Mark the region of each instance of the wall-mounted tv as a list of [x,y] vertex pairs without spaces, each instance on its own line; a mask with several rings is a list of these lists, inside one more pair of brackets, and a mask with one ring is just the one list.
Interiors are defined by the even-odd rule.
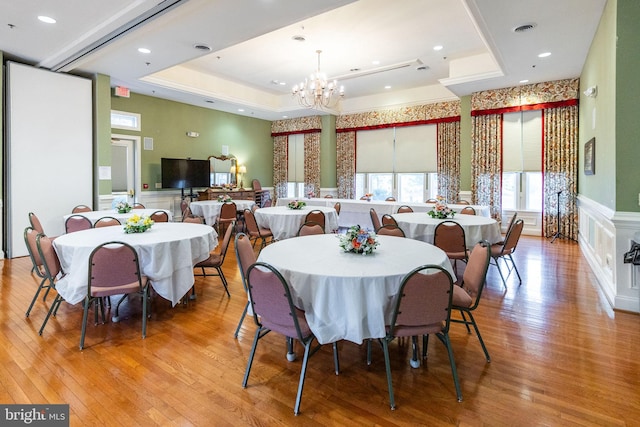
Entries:
[[162,188],[179,188],[183,189],[187,188],[208,187],[210,184],[210,164],[208,160],[179,159],[165,158],[161,158],[161,164]]

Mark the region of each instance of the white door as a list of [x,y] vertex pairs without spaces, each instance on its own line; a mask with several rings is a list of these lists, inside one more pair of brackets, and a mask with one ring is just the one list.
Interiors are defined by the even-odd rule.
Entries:
[[132,203],[138,202],[138,196],[140,192],[140,137],[134,136],[113,134],[111,140],[112,156],[111,169],[112,193],[114,196],[127,196],[129,202]]

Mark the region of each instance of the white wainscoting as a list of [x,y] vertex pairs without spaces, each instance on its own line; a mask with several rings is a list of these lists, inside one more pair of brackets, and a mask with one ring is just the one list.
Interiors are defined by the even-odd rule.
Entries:
[[640,231],[640,213],[632,212],[616,212],[586,197],[579,195],[578,200],[579,226],[579,245],[599,283],[602,293],[613,308],[627,311],[640,312],[640,294],[637,283],[636,273],[637,267],[623,262],[623,256],[630,248],[634,235]]

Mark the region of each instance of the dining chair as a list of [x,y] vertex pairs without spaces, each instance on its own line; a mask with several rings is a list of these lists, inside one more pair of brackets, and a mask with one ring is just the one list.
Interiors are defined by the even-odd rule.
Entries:
[[469,201],[462,199],[458,199],[455,203],[455,204],[464,205],[468,205],[470,204]]
[[139,294],[142,298],[142,338],[146,338],[147,316],[147,308],[149,296],[149,282],[146,276],[141,275],[137,251],[132,246],[124,242],[110,241],[99,245],[92,251],[89,257],[89,265],[87,294],[85,298],[80,341],[80,351],[84,348],[87,321],[89,309],[94,306],[96,325],[98,321],[98,304],[102,309],[102,323],[105,323],[104,307],[102,303],[105,296],[122,295],[115,308],[115,313],[112,317],[112,322],[119,322],[119,305],[131,294]]
[[398,226],[396,225],[398,225],[396,220],[389,214],[384,214],[382,217],[382,225],[386,225],[389,224]]
[[434,198],[429,198],[431,199],[428,199],[424,202],[427,203],[438,203],[438,200]]
[[53,287],[51,282],[49,282],[42,259],[39,254],[37,246],[36,239],[39,234],[33,227],[30,226],[25,228],[23,235],[26,247],[33,266],[32,270],[40,281],[39,285],[25,314],[25,317],[29,317],[31,311],[41,291],[45,290],[43,297],[43,301],[45,301],[51,288]]
[[94,228],[98,228],[112,226],[117,226],[121,225],[121,222],[116,218],[110,216],[106,216],[97,220],[94,224]]
[[82,205],[76,205],[72,210],[72,214],[80,213],[84,212],[88,212],[92,211],[92,208],[88,207],[90,206]]
[[[242,387],[246,388],[257,346],[260,339],[272,331],[287,337],[292,337],[299,340],[304,347],[304,352],[294,410],[295,415],[299,415],[308,359],[320,349],[321,344],[313,345],[315,337],[310,329],[305,317],[304,312],[294,305],[288,283],[274,267],[266,263],[256,262],[249,267],[247,273],[247,282],[250,302],[253,310],[254,321],[257,326],[244,377]],[[339,360],[337,343],[333,342],[335,374],[339,375]]]
[[[402,280],[385,338],[379,339],[383,348],[391,409],[395,409],[395,401],[392,380],[389,350],[389,343],[398,337],[412,337],[412,357],[409,364],[414,368],[418,368],[420,364],[418,346],[418,336],[423,335],[423,349],[427,348],[429,335],[434,333],[445,346],[447,350],[458,401],[462,402],[462,395],[459,383],[455,361],[449,335],[450,318],[452,303],[453,281],[449,273],[439,265],[423,265],[409,272]],[[370,341],[367,346],[370,352]]]
[[298,230],[296,235],[297,237],[311,235],[325,234],[325,231],[321,224],[314,221],[307,221],[302,224]]
[[31,227],[39,234],[46,234],[44,231],[40,221],[36,214],[32,212],[29,212],[28,216]]
[[331,198],[335,197],[331,194],[328,194],[323,197],[325,198]]
[[187,217],[183,217],[182,222],[185,223],[204,224],[205,224],[205,221],[203,217],[197,216],[189,216]]
[[[196,276],[200,276],[207,277],[206,270],[208,268],[214,268],[217,272],[214,274],[209,274],[209,276],[219,276],[227,294],[230,298],[227,281],[224,275],[222,268],[235,224],[236,223],[232,221],[227,227],[221,244],[219,253],[211,253],[207,259],[197,263],[194,267],[196,269],[201,269],[202,274],[193,274]],[[193,291],[192,295],[195,295],[195,287],[192,287]]]
[[405,233],[404,232],[398,225],[394,224],[386,224],[381,226],[377,231],[376,229],[376,234],[381,235],[385,235],[401,237],[405,237]]
[[[48,287],[54,289],[57,281],[64,277],[65,274],[62,270],[60,262],[56,252],[53,246],[53,239],[50,238],[43,234],[38,234],[36,237],[36,244],[38,255],[42,263],[43,272],[45,276],[45,278],[49,283]],[[39,335],[42,335],[44,329],[49,319],[52,315],[55,317],[61,303],[64,299],[60,294],[56,294],[56,297],[50,306],[46,316],[39,330]]]
[[403,205],[398,208],[397,213],[410,213],[415,211],[411,208],[412,207],[405,205]]
[[267,239],[273,240],[273,235],[270,229],[261,227],[259,227],[252,211],[246,208],[244,212],[244,217],[248,235],[253,242],[253,246],[254,248],[256,243],[260,238],[261,242],[260,250],[267,245]]
[[150,219],[155,222],[169,222],[169,216],[166,212],[161,210],[157,210],[150,215]]
[[227,226],[228,227],[237,220],[237,205],[233,202],[226,202],[222,204],[219,215],[217,221],[217,227],[219,234],[224,234]]
[[395,202],[396,200],[395,198],[390,196],[391,197],[388,197],[384,200],[390,202]]
[[451,322],[464,324],[469,334],[470,332],[469,324],[473,326],[486,358],[487,362],[491,361],[489,354],[487,350],[472,312],[476,310],[479,304],[486,281],[486,277],[491,257],[491,246],[485,239],[475,245],[471,252],[461,280],[453,288],[452,305],[452,309],[460,312],[463,319],[451,318]]
[[265,200],[262,206],[263,207],[265,208],[273,206],[272,205],[272,200],[270,199],[266,199],[268,200]]
[[236,234],[235,243],[234,248],[235,246],[236,259],[240,273],[243,287],[247,296],[247,301],[246,303],[234,334],[234,338],[238,338],[238,333],[245,318],[249,307],[249,297],[247,283],[247,271],[249,267],[257,261],[255,254],[255,252],[250,239],[246,234],[241,232]]
[[65,229],[66,233],[76,232],[82,230],[91,229],[93,226],[92,222],[86,217],[82,215],[78,214],[73,214],[66,219],[65,224]]
[[454,269],[457,269],[457,261],[460,260],[466,262],[468,258],[468,252],[466,246],[466,238],[464,228],[457,222],[449,220],[446,220],[441,222],[435,227],[433,244],[444,251],[447,255],[449,259],[453,261]]
[[324,230],[325,228],[325,213],[318,209],[314,209],[309,212],[305,217],[305,222],[308,222],[312,221],[317,223],[321,225]]
[[334,209],[336,210],[337,215],[339,215],[341,210],[341,204],[340,202],[336,202],[334,205]]
[[[521,286],[522,280],[512,256],[515,251],[524,226],[524,223],[522,219],[518,219],[513,224],[513,225],[507,234],[503,243],[498,243],[491,246],[491,256],[493,260],[492,264],[496,266],[501,277],[504,286],[506,287],[506,280],[514,270],[515,271]],[[508,272],[505,278],[499,263],[500,258],[504,262],[507,268]]]
[[473,207],[469,206],[465,206],[465,207],[461,209],[460,214],[471,215],[476,215],[476,211]]
[[134,203],[132,207],[134,209],[146,209],[144,205],[140,203]]
[[370,215],[373,228],[375,230],[379,229],[382,225],[378,216],[374,208],[370,208]]

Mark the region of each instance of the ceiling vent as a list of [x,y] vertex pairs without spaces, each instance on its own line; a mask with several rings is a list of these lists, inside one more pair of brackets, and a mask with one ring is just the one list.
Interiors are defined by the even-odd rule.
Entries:
[[527,23],[514,28],[513,31],[516,33],[521,33],[526,32],[532,30],[536,27],[536,24],[532,23]]

